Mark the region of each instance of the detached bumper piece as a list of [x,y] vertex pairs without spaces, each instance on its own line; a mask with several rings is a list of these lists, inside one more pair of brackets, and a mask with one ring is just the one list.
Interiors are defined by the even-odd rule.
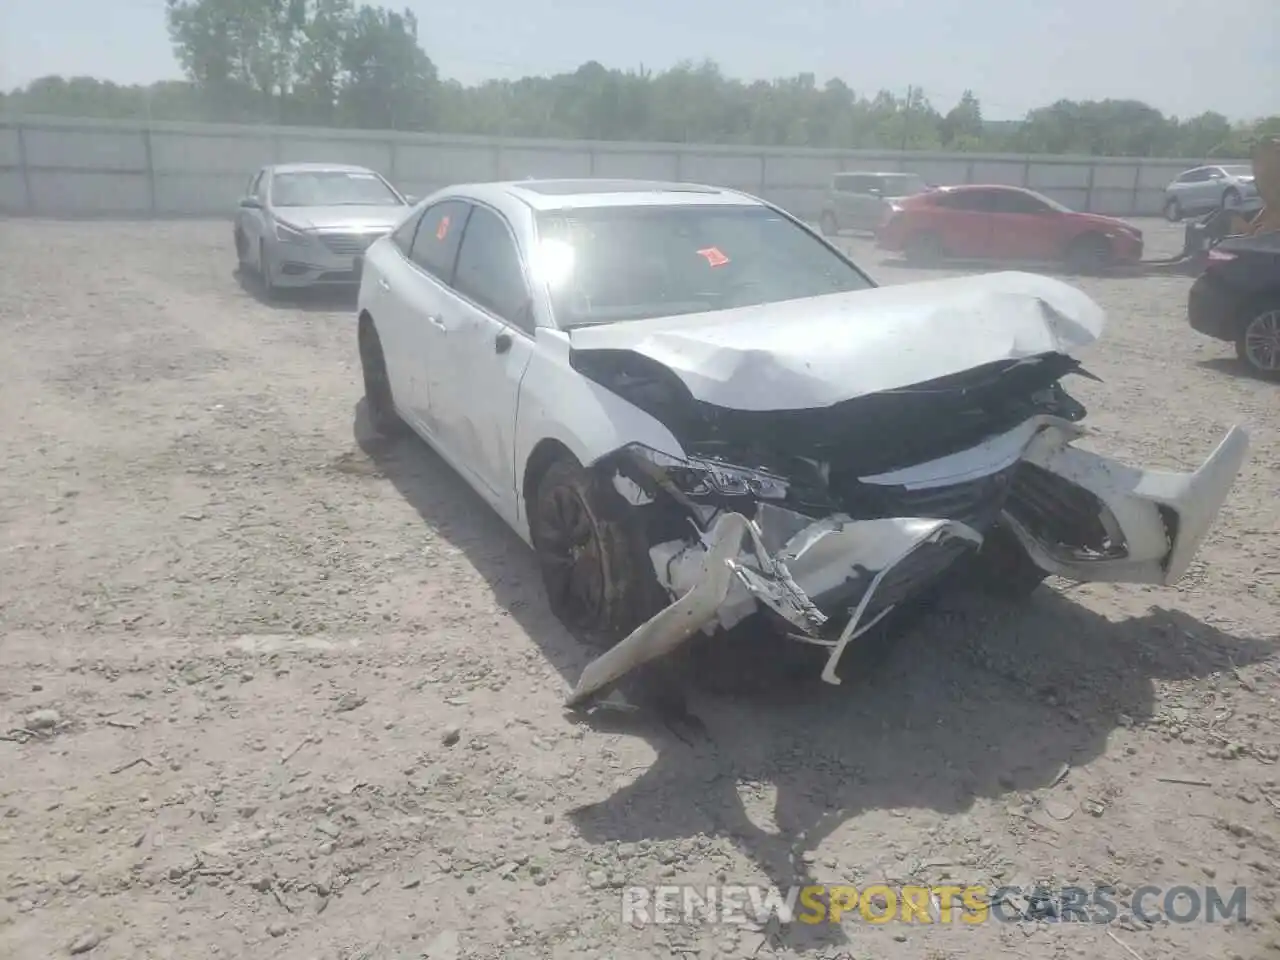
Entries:
[[[905,601],[919,594],[965,554],[983,545],[983,534],[962,520],[909,517],[855,519],[840,513],[817,521],[773,503],[759,501],[754,521],[737,512],[722,512],[698,537],[658,544],[650,552],[658,578],[677,599],[587,666],[566,705],[577,707],[639,665],[671,652],[698,631],[729,626],[764,607],[793,627],[792,638],[830,649],[822,679],[838,685],[837,668],[846,647]],[[978,448],[864,482],[912,488],[912,502],[956,510],[973,495],[945,507],[939,497],[985,478],[1012,478],[999,517],[1040,570],[1076,581],[1173,585],[1184,575],[1228,495],[1248,451],[1248,433],[1234,426],[1200,468],[1191,473],[1143,470],[1071,446],[1084,432],[1068,421],[1042,417],[985,442]],[[975,525],[988,515],[985,508],[967,517]],[[837,634],[831,618],[849,613]]]
[[[833,517],[810,523],[793,535],[776,555],[768,552],[760,526],[740,513],[722,513],[698,543],[684,552],[689,559],[673,588],[689,583],[680,597],[587,666],[566,705],[575,708],[636,667],[671,652],[697,632],[713,624],[721,607],[759,604],[772,610],[801,633],[797,638],[831,648],[822,676],[828,683],[839,684],[835,671],[847,645],[878,623],[915,584],[902,584],[887,605],[874,605],[875,598],[897,568],[919,552],[955,539],[979,547],[983,537],[963,524],[951,521],[908,518],[855,521],[846,517]],[[796,581],[803,580],[816,592],[831,593],[852,580],[862,578],[861,596],[836,639],[822,637],[828,618]],[[774,506],[772,514],[797,516]]]

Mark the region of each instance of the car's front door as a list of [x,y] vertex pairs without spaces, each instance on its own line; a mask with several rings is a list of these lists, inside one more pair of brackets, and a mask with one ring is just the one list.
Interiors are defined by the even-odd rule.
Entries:
[[520,383],[532,355],[534,328],[525,273],[513,230],[501,214],[488,207],[476,203],[467,222],[450,290],[445,293],[442,314],[448,332],[440,338],[443,349],[442,383],[433,387],[432,405],[436,411],[443,444],[460,467],[469,470],[499,508],[512,507],[518,480],[514,459],[514,432]]
[[862,189],[865,178],[860,175],[844,174],[837,174],[834,180],[834,203],[840,226],[844,228],[860,228],[858,204],[858,191]]
[[936,233],[947,253],[956,258],[985,258],[990,256],[991,226],[991,215],[995,208],[994,190],[966,189],[937,196],[930,207],[929,230]]
[[1208,200],[1210,185],[1210,172],[1208,168],[1201,168],[1184,173],[1179,179],[1179,203],[1186,212],[1197,212],[1208,208],[1212,203]]
[[237,224],[251,251],[256,251],[257,244],[263,233],[263,222],[264,212],[260,205],[264,202],[266,171],[264,167],[253,175],[246,187],[243,199],[258,201],[259,207],[247,207],[242,204],[237,211]]
[[994,191],[994,211],[990,214],[989,256],[996,259],[1038,261],[1057,260],[1061,255],[1061,214],[1032,195],[1014,189]]
[[471,206],[464,201],[445,199],[425,208],[399,277],[389,279],[397,320],[408,355],[399,361],[403,382],[408,385],[406,404],[422,429],[443,445],[444,434],[439,417],[438,393],[446,376],[448,330],[445,317],[448,286],[451,282],[461,238]]

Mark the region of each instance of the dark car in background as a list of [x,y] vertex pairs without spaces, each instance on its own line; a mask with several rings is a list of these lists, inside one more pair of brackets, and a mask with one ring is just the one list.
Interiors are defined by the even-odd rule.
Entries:
[[875,230],[887,214],[893,201],[929,190],[931,186],[918,174],[899,172],[859,172],[840,172],[833,176],[819,224],[824,235],[835,236],[840,230],[847,229],[869,232]]
[[1142,258],[1144,246],[1143,232],[1125,221],[1112,217],[1074,211],[1053,199],[1026,188],[1003,185],[966,185],[941,188],[891,203],[890,214],[876,231],[877,244],[884,250],[904,254],[908,260],[926,265],[948,259],[1065,263],[1070,270],[1083,273],[1098,272],[1113,264],[1136,262]]
[[1280,231],[1254,236],[1229,236],[1209,250],[1204,271],[1191,288],[1188,298],[1188,320],[1193,329],[1209,337],[1235,343],[1238,357],[1257,374],[1272,380],[1280,380]]

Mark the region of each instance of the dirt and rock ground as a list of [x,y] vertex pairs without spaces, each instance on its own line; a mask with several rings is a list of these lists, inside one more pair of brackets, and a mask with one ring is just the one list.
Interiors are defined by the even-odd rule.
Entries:
[[[8,958],[504,958],[742,957],[959,958],[1257,958],[1280,955],[1280,746],[1276,639],[1280,593],[1279,389],[1242,374],[1225,346],[1194,336],[1183,318],[1187,278],[1080,280],[1112,313],[1111,329],[1088,363],[1105,383],[1074,382],[1102,447],[1133,460],[1191,468],[1236,421],[1253,428],[1253,454],[1199,560],[1176,589],[1051,585],[1017,611],[958,596],[910,633],[873,683],[781,689],[775,697],[691,694],[703,735],[689,736],[646,711],[574,721],[559,706],[588,656],[549,615],[527,550],[420,442],[370,443],[357,416],[361,392],[350,304],[310,297],[289,306],[266,305],[236,277],[225,223],[0,223],[0,926],[0,956]],[[1245,921],[1147,924],[1122,912],[1113,923],[805,927],[622,926],[622,885],[897,881],[1116,885],[1119,899],[1140,886],[1248,888]],[[880,262],[864,241],[849,241],[880,281],[902,283],[925,275]],[[1177,248],[1180,228],[1147,223],[1156,250]]]

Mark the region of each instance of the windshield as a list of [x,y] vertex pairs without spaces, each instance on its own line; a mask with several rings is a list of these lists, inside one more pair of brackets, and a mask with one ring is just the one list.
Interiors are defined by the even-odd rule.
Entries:
[[557,322],[562,328],[736,308],[864,289],[873,285],[863,273],[805,230],[769,208],[719,205],[607,207],[539,214],[539,239],[534,266],[535,278],[548,286]]
[[1253,176],[1253,170],[1251,165],[1233,165],[1220,168],[1227,174],[1233,176]]
[[381,178],[371,172],[319,170],[314,171],[278,173],[271,180],[271,203],[278,207],[303,207],[361,205],[402,205],[403,202]]

